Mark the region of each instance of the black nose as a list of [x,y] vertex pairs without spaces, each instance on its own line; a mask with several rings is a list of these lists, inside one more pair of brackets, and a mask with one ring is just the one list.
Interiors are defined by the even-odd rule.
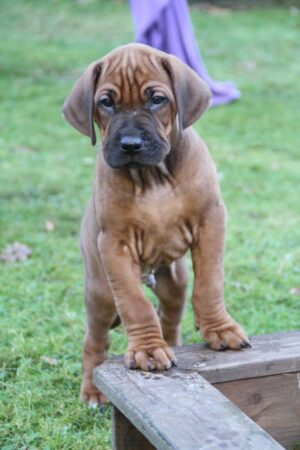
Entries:
[[128,153],[136,153],[140,151],[142,147],[142,139],[138,136],[137,136],[126,135],[121,138],[120,142],[121,148],[122,150]]

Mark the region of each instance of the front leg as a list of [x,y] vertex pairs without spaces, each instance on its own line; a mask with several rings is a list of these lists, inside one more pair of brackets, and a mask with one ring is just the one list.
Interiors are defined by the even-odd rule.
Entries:
[[193,246],[192,251],[192,256],[195,280],[194,279],[193,304],[196,325],[204,338],[211,347],[217,350],[228,348],[237,349],[250,346],[248,338],[243,330],[231,317],[227,312],[225,307],[223,295],[223,284],[224,272],[223,267],[224,245],[226,213],[225,206],[221,200],[209,208],[206,213],[204,220],[199,227],[199,233],[197,241]]
[[114,298],[117,309],[122,321],[128,338],[128,347],[124,359],[125,365],[131,369],[140,368],[146,371],[156,369],[168,369],[176,362],[174,354],[163,339],[162,333],[157,314],[152,304],[145,298],[141,287],[140,268],[137,261],[135,261],[129,247],[126,242],[117,236],[113,236],[109,234],[101,233],[98,240],[98,244],[101,257],[105,270]]

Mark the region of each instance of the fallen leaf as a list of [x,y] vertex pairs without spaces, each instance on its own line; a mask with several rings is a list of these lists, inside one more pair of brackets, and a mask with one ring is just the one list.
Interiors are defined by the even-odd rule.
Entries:
[[255,62],[253,61],[245,61],[243,65],[243,67],[245,70],[250,72],[256,70],[257,67]]
[[20,145],[16,147],[16,152],[21,153],[29,153],[33,151],[33,149],[24,145]]
[[53,221],[49,220],[48,219],[45,223],[45,228],[47,232],[52,232],[55,228],[55,223]]
[[272,162],[271,165],[271,169],[275,171],[279,169],[280,168],[280,164],[277,162]]
[[40,359],[48,364],[52,366],[54,366],[58,365],[58,361],[57,359],[46,356],[41,356]]
[[206,2],[202,4],[201,7],[206,10],[213,15],[220,16],[227,16],[231,14],[231,10],[228,8],[224,7],[220,7],[212,5],[208,2]]
[[290,294],[297,296],[300,296],[300,287],[295,287],[290,289]]
[[0,254],[0,260],[4,261],[5,262],[9,262],[22,261],[28,259],[31,255],[31,249],[27,246],[24,244],[19,243],[21,242],[16,242],[13,244],[8,245],[6,249]]
[[291,6],[289,10],[289,13],[292,15],[298,15],[299,13],[299,8],[295,6]]

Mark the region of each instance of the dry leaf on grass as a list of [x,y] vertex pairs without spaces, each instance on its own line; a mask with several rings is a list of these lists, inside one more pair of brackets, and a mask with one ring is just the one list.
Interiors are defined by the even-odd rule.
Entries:
[[45,228],[47,232],[52,232],[55,228],[55,223],[53,221],[49,220],[48,219],[45,223]]
[[58,361],[57,359],[46,356],[41,356],[40,359],[44,362],[45,362],[50,365],[53,366],[54,366],[58,365]]
[[21,153],[30,153],[34,150],[33,149],[24,145],[20,145],[16,147],[16,152]]
[[289,10],[289,13],[292,15],[298,15],[300,11],[298,7],[294,6],[291,6]]
[[6,249],[0,254],[0,260],[7,262],[23,261],[27,259],[31,256],[31,249],[26,245],[19,242],[16,242],[13,244],[8,245]]
[[229,8],[216,6],[212,5],[208,2],[206,2],[201,4],[201,8],[207,11],[211,14],[217,16],[229,16],[232,12]]
[[300,287],[295,287],[290,289],[290,294],[298,296],[300,296]]
[[255,71],[257,68],[256,62],[252,61],[245,61],[242,66],[243,68],[244,69],[249,72]]

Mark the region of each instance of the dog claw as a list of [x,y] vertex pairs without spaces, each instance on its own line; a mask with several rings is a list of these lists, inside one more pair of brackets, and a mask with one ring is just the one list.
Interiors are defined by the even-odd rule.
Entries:
[[136,369],[136,365],[135,361],[131,360],[133,361],[130,361],[129,369],[130,368],[132,370]]
[[252,348],[252,345],[248,342],[245,343],[245,348]]
[[171,367],[177,367],[177,363],[176,360],[172,360],[171,363]]
[[147,367],[149,371],[153,371],[155,368],[155,366],[150,362],[148,362]]
[[251,348],[252,347],[250,343],[246,342],[244,342],[240,344],[240,349],[245,348]]
[[218,350],[222,351],[226,351],[228,349],[227,345],[222,343],[220,346],[220,349]]

